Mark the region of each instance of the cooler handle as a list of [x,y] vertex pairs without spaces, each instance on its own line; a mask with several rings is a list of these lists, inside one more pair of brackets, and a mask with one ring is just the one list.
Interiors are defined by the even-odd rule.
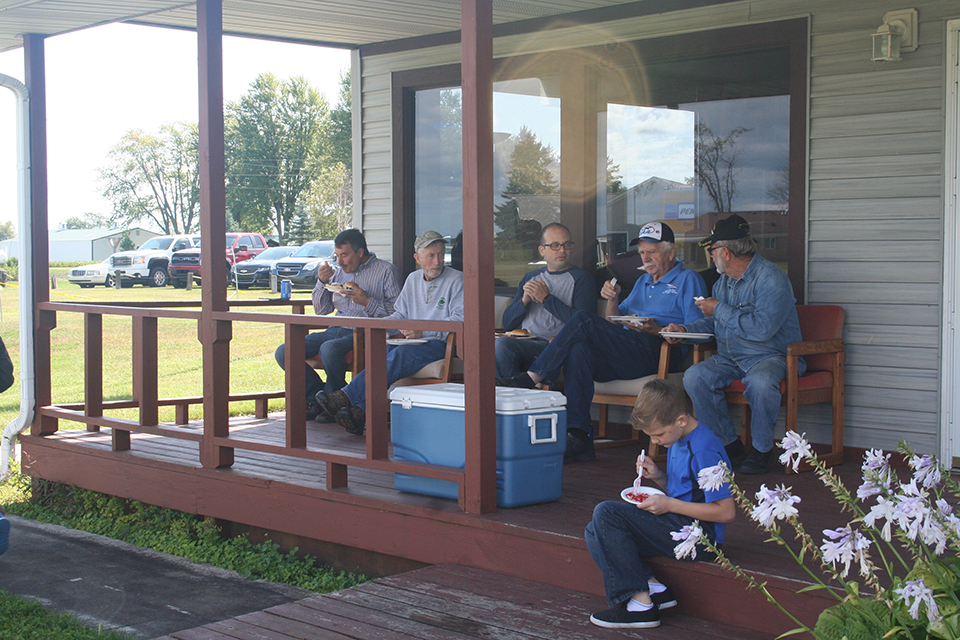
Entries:
[[[530,441],[532,445],[543,443],[552,443],[557,442],[557,427],[559,416],[556,412],[551,414],[531,415],[528,416],[528,426],[530,430]],[[546,420],[550,420],[551,426],[551,433],[550,437],[538,439],[536,432],[536,425],[538,420]]]

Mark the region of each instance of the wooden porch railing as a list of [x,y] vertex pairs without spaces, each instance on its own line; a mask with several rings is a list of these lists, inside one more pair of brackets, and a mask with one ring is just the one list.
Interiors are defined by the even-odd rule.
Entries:
[[[366,452],[364,456],[328,449],[307,447],[304,369],[296,366],[286,366],[286,387],[284,391],[229,394],[229,402],[254,400],[256,417],[266,418],[270,399],[286,398],[285,442],[283,446],[213,435],[213,420],[205,415],[203,434],[159,424],[159,406],[175,406],[175,425],[188,424],[189,406],[203,403],[204,396],[160,398],[158,394],[158,321],[163,318],[201,320],[200,302],[152,302],[120,305],[64,302],[39,303],[39,331],[51,332],[56,326],[56,313],[84,313],[84,402],[39,406],[32,433],[39,436],[56,433],[61,419],[85,424],[89,432],[105,427],[112,429],[112,449],[118,451],[131,449],[131,433],[141,433],[212,444],[228,450],[243,449],[316,460],[326,465],[326,489],[346,488],[350,466],[458,482],[460,508],[465,508],[464,469],[397,460],[389,457],[389,400],[387,396],[386,343],[387,330],[408,329],[463,332],[463,323],[432,321],[392,320],[305,315],[304,307],[313,303],[308,299],[267,301],[233,301],[229,306],[242,308],[291,305],[292,314],[242,311],[214,312],[213,319],[223,323],[244,322],[285,324],[286,353],[301,354],[304,350],[304,339],[309,330],[348,325],[365,331],[366,421]],[[105,315],[131,317],[132,325],[133,390],[131,400],[103,400],[103,319]],[[107,409],[139,408],[138,421],[103,415]],[[229,376],[223,376],[222,384],[229,385]]]

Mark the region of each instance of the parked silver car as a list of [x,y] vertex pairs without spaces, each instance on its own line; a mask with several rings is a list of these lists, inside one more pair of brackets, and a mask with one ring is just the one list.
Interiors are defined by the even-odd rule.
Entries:
[[109,257],[100,263],[91,264],[78,267],[71,269],[68,275],[68,281],[78,285],[82,288],[91,288],[97,285],[102,285],[111,288],[115,286],[114,276],[110,272],[110,259]]

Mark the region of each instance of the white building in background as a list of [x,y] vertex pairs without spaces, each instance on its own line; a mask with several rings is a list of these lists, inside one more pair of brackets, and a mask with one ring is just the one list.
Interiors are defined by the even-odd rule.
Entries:
[[[139,246],[151,238],[160,234],[143,228],[137,227],[127,230],[114,228],[80,229],[59,229],[49,231],[49,261],[83,261],[96,262],[101,261],[118,251],[117,247],[126,234],[135,245]],[[0,250],[5,251],[8,258],[19,257],[19,238],[0,241]]]

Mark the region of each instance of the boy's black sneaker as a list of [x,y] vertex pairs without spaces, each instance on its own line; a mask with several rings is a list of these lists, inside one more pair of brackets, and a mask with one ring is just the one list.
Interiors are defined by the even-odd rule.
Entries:
[[610,609],[593,614],[589,619],[593,624],[607,628],[653,628],[660,626],[660,618],[657,605],[652,606],[648,611],[627,611],[628,600]]
[[525,371],[515,376],[508,378],[496,378],[496,386],[507,387],[530,389],[534,389],[537,383],[535,383],[531,377]]
[[668,586],[664,591],[655,594],[651,592],[650,597],[654,604],[656,604],[659,609],[666,609],[674,607],[678,604],[672,591]]

